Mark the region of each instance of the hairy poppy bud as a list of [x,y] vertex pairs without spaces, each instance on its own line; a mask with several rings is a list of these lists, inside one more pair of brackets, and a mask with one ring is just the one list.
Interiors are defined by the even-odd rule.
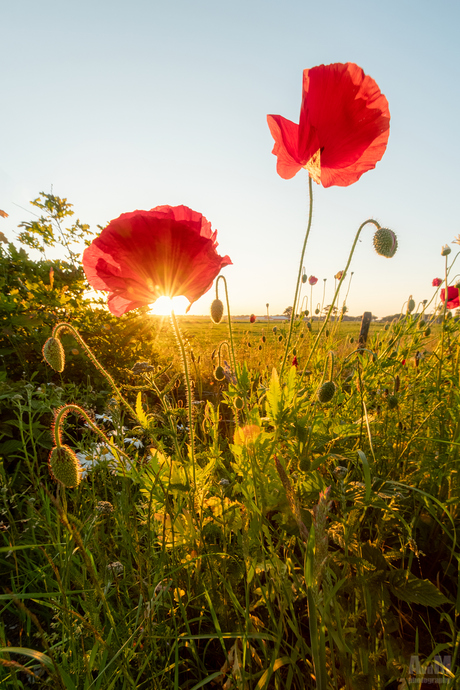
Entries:
[[428,337],[431,333],[431,328],[429,327],[425,330],[424,335]]
[[395,409],[398,405],[398,400],[397,396],[393,395],[390,395],[388,398],[388,405],[390,409]]
[[302,283],[306,283],[308,278],[306,274],[304,273],[302,276]]
[[221,321],[223,314],[224,309],[222,301],[216,298],[211,305],[210,312],[212,321],[217,324]]
[[217,381],[221,381],[224,380],[225,376],[224,370],[222,366],[220,365],[218,365],[214,371],[214,377]]
[[239,410],[241,410],[244,406],[244,401],[239,397],[237,397],[234,402],[235,407]]
[[329,402],[333,397],[336,391],[336,387],[333,381],[328,381],[323,383],[318,390],[317,395],[319,402],[324,403]]
[[54,337],[48,338],[43,347],[42,352],[45,361],[56,371],[60,373],[64,370],[65,362],[65,355],[63,347],[59,339]]
[[374,233],[373,244],[375,249],[378,254],[387,258],[392,258],[395,254],[397,250],[398,244],[397,238],[395,234],[392,230],[385,228],[380,228]]
[[80,482],[80,465],[77,456],[71,448],[63,444],[61,447],[55,447],[51,450],[48,461],[49,470],[52,477],[68,488],[76,487]]
[[407,310],[408,313],[410,313],[414,310],[415,306],[415,302],[411,296],[408,301]]

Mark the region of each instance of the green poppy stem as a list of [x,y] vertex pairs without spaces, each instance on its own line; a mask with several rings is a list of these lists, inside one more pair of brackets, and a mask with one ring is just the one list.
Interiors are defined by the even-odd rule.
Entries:
[[239,384],[239,379],[236,360],[234,348],[234,344],[232,328],[231,319],[229,299],[227,282],[225,276],[219,275],[216,281],[216,299],[219,299],[218,294],[218,284],[219,280],[222,280],[224,284],[227,308],[227,315],[229,334],[230,341],[231,359],[231,363],[236,379]]
[[193,485],[195,488],[195,458],[194,435],[193,404],[193,394],[191,381],[189,371],[188,358],[188,354],[185,347],[182,335],[174,310],[171,310],[170,316],[172,325],[174,329],[180,352],[187,395],[187,408],[189,427],[190,454],[192,465]]
[[286,362],[291,341],[293,328],[296,316],[296,310],[299,297],[301,282],[302,280],[303,266],[306,247],[310,232],[312,223],[313,197],[312,179],[309,174],[308,178],[309,182],[309,214],[307,228],[302,249],[294,299],[291,316],[288,336],[286,342],[284,356],[280,372],[280,378],[281,378]]

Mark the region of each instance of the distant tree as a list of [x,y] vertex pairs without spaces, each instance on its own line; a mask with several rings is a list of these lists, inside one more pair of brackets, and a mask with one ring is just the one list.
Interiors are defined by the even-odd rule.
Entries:
[[292,314],[293,307],[291,305],[284,310],[283,315],[285,315],[290,318]]

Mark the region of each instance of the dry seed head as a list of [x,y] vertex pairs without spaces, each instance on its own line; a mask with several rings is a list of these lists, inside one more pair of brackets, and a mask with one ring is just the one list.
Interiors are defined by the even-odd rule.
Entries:
[[59,339],[54,337],[48,338],[43,347],[42,352],[45,361],[56,371],[60,373],[64,370],[65,362],[65,353],[62,345]]
[[317,395],[319,402],[326,403],[333,399],[336,389],[336,387],[333,381],[328,381],[323,383],[318,390]]
[[216,299],[212,302],[210,310],[211,318],[214,323],[219,324],[222,319],[224,308],[222,301],[220,299]]
[[68,488],[76,487],[80,482],[80,478],[81,468],[77,456],[71,448],[63,444],[61,447],[54,447],[50,453],[48,463],[50,473],[53,478]]
[[380,228],[374,233],[373,244],[375,249],[378,254],[387,258],[392,258],[396,253],[398,245],[397,237],[393,231],[387,228]]

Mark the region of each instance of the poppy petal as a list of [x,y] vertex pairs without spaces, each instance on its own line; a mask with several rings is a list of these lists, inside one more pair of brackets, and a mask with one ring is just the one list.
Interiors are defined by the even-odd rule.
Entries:
[[291,179],[303,167],[296,158],[298,147],[298,132],[299,126],[283,117],[276,115],[268,115],[267,119],[270,130],[275,142],[272,153],[277,156],[277,173],[284,179]]

